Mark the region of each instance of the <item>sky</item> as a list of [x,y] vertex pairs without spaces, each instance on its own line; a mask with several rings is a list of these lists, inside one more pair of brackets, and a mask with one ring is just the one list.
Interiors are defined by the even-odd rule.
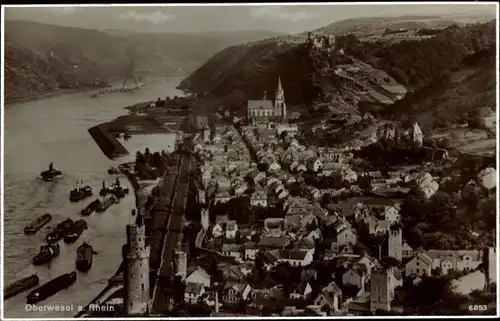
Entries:
[[410,4],[326,5],[276,5],[268,6],[262,5],[240,6],[174,6],[127,7],[123,6],[103,7],[16,7],[5,8],[5,19],[10,20],[27,20],[58,25],[105,30],[114,29],[144,32],[195,32],[218,31],[257,30],[269,30],[285,33],[301,32],[319,28],[339,20],[362,17],[396,16],[407,15],[475,15],[490,14],[495,17],[496,4],[437,4]]

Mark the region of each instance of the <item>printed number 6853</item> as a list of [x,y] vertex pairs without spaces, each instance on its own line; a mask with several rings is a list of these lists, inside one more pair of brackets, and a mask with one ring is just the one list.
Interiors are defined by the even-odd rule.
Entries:
[[469,305],[468,309],[470,310],[468,311],[486,311],[487,309],[487,305]]

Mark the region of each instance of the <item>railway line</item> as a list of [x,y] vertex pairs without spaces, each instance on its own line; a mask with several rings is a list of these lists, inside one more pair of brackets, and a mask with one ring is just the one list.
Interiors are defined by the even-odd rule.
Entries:
[[162,199],[154,211],[153,216],[153,229],[151,232],[151,242],[154,243],[154,255],[152,247],[152,254],[151,263],[153,280],[152,293],[152,313],[162,313],[168,311],[172,296],[169,292],[172,287],[175,270],[175,250],[181,238],[183,223],[187,200],[191,162],[190,156],[176,153],[176,157],[172,161],[175,165],[177,160],[178,167],[174,166],[168,171],[164,188],[161,197]]

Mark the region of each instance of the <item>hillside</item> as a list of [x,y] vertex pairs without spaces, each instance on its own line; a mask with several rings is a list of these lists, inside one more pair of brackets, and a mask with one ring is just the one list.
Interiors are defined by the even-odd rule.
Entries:
[[[413,92],[447,78],[468,56],[492,46],[495,40],[495,24],[491,22],[463,27],[451,26],[434,36],[417,41],[407,41],[390,44],[383,42],[362,42],[354,35],[336,36],[336,49],[330,53],[323,49],[310,48],[304,43],[289,42],[269,39],[251,44],[230,47],[221,51],[181,83],[180,88],[203,94],[218,99],[216,105],[222,106],[226,109],[241,111],[247,99],[259,99],[266,90],[270,93],[275,89],[278,76],[281,76],[288,104],[293,108],[324,116],[326,111],[356,113],[360,105],[366,110],[366,105],[375,110],[392,104],[405,95],[407,91]],[[405,108],[404,102],[396,105]]]
[[460,123],[462,117],[470,112],[472,107],[489,107],[491,111],[495,110],[496,100],[496,87],[495,48],[491,47],[480,51],[465,58],[459,66],[453,70],[446,80],[434,83],[412,94],[407,96],[402,100],[384,110],[382,113],[388,116],[401,117],[399,111],[404,108],[406,117],[414,117],[423,125],[429,127],[444,125],[451,122]]
[[123,80],[134,59],[134,71],[136,75],[141,76],[154,74],[163,76],[184,75],[199,66],[215,53],[225,47],[246,41],[254,41],[276,34],[272,32],[260,31],[255,32],[249,31],[221,33],[181,34],[143,34],[128,32],[103,32],[95,30],[57,26],[25,21],[5,21],[5,51],[6,101],[11,102],[19,99],[56,91],[67,88],[78,88],[84,86],[102,86],[108,81]]

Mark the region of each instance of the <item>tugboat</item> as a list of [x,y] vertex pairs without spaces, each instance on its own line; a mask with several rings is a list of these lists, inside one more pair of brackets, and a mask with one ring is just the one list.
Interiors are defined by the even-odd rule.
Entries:
[[4,300],[8,300],[7,299],[27,290],[39,285],[39,277],[35,274],[34,274],[30,276],[19,280],[13,283],[6,287],[4,294]]
[[92,188],[88,185],[83,185],[83,180],[81,180],[81,189],[86,197],[88,197],[93,195],[92,190]]
[[49,165],[49,169],[41,172],[40,176],[41,176],[43,180],[48,181],[53,181],[54,179],[62,176],[62,172],[53,168],[53,163],[50,163]]
[[93,256],[94,252],[92,246],[87,243],[83,243],[77,250],[76,268],[81,272],[86,272],[90,270],[92,266]]
[[112,192],[116,197],[121,198],[125,196],[128,192],[129,191],[128,188],[124,187],[122,187],[118,178],[116,178],[116,180],[115,184],[110,187],[112,188],[110,188]]
[[52,280],[31,292],[27,297],[27,304],[35,304],[46,299],[51,296],[63,289],[68,288],[75,283],[77,275],[75,271],[70,273],[66,273]]
[[87,216],[91,214],[99,207],[101,203],[99,199],[95,199],[97,200],[92,201],[88,206],[83,209],[82,208],[81,214],[85,216]]
[[57,242],[65,236],[73,225],[73,220],[69,219],[69,218],[58,224],[54,230],[46,236],[46,241],[49,243]]
[[80,236],[83,232],[84,230],[88,228],[87,223],[85,220],[78,220],[74,222],[72,226],[68,232],[64,237],[64,242],[67,243],[72,243],[76,241]]
[[106,186],[105,181],[102,182],[102,187],[99,193],[100,196],[105,196],[107,195],[109,191],[107,187]]
[[118,200],[114,199],[116,198],[112,196],[107,198],[102,202],[101,202],[100,206],[96,209],[96,212],[100,213],[105,211],[112,205],[118,202],[116,201]]
[[70,201],[73,202],[77,202],[85,198],[85,194],[81,188],[80,189],[79,185],[77,181],[75,188],[70,192]]
[[51,262],[53,258],[57,257],[58,256],[60,251],[60,247],[58,243],[48,243],[50,244],[43,245],[40,247],[40,251],[32,260],[33,265],[42,265]]
[[52,216],[48,213],[45,213],[45,214],[38,218],[32,222],[27,226],[26,226],[24,230],[25,234],[34,234],[38,231],[45,225],[52,220]]

